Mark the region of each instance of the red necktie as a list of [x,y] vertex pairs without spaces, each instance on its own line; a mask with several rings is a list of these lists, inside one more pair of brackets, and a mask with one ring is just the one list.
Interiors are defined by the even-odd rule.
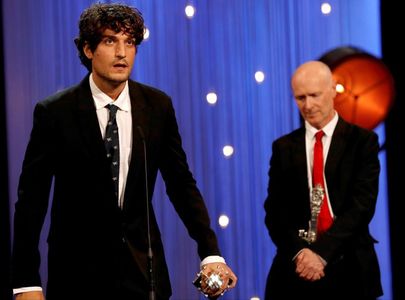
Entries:
[[323,151],[322,138],[324,135],[324,131],[319,131],[315,134],[316,140],[314,150],[313,173],[313,186],[322,188],[324,194],[319,215],[318,214],[317,231],[318,235],[320,235],[326,231],[332,225],[333,219],[329,210],[328,202],[326,193],[325,189],[324,178],[323,173],[324,175]]

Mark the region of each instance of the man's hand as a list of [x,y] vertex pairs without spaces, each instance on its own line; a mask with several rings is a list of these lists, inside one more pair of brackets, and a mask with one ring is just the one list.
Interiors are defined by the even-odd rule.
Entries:
[[324,265],[320,257],[314,252],[308,248],[304,248],[297,256],[295,260],[296,266],[296,272],[302,279],[310,281],[315,281],[320,279],[325,276],[324,271]]
[[200,273],[201,277],[200,283],[201,287],[200,288],[202,292],[206,295],[211,298],[216,298],[224,294],[228,290],[233,288],[236,286],[237,278],[231,269],[226,264],[218,262],[210,263],[203,265]]
[[45,300],[45,298],[42,292],[40,291],[30,291],[32,292],[26,292],[17,294],[16,293],[15,300]]

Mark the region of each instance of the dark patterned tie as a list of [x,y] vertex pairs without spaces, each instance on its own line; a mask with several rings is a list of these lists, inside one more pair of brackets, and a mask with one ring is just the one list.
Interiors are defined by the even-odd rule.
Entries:
[[333,220],[331,214],[329,210],[328,202],[325,189],[324,178],[324,172],[323,149],[322,138],[324,135],[324,131],[319,131],[315,134],[316,140],[314,147],[313,175],[313,184],[314,188],[321,190],[323,194],[323,198],[320,210],[318,217],[317,227],[317,231],[320,235],[326,231],[332,224]]
[[115,189],[115,193],[118,199],[119,174],[119,163],[120,159],[119,154],[119,139],[118,128],[116,119],[116,115],[118,108],[116,105],[110,104],[106,106],[110,111],[110,115],[109,120],[107,124],[105,136],[104,140],[106,149],[107,157],[111,164],[112,178],[114,182]]

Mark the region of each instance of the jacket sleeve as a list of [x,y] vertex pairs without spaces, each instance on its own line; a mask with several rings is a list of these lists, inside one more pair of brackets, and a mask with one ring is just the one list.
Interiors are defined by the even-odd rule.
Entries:
[[166,185],[166,191],[178,214],[187,228],[189,235],[198,243],[198,252],[201,259],[211,255],[220,255],[216,236],[210,225],[209,215],[201,194],[196,185],[196,182],[188,166],[186,155],[183,149],[174,110],[171,101],[169,101],[164,126],[163,140],[161,152],[160,167],[161,173]]
[[270,161],[268,191],[264,204],[265,212],[265,223],[271,238],[281,254],[285,255],[285,259],[291,259],[307,244],[298,235],[298,229],[303,229],[307,227],[309,216],[309,195],[306,177],[306,166],[304,157],[297,157],[297,153],[294,151],[288,138],[285,138],[274,141],[272,147],[272,155]]
[[40,257],[38,246],[41,231],[48,206],[48,202],[53,174],[53,149],[54,149],[52,137],[53,123],[44,104],[38,103],[35,108],[34,115],[33,127],[28,145],[26,151],[24,159],[18,187],[18,199],[15,206],[13,250],[12,259],[12,284],[14,288],[29,286],[41,286],[41,282],[39,274]]

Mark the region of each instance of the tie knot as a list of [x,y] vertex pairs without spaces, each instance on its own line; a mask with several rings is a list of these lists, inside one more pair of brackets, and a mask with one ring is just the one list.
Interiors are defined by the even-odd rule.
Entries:
[[119,108],[117,108],[119,107],[113,104],[110,104],[106,106],[110,111],[110,119],[115,118],[117,112]]
[[324,136],[324,132],[321,130],[322,131],[318,131],[315,135],[316,141],[321,141],[322,137]]

